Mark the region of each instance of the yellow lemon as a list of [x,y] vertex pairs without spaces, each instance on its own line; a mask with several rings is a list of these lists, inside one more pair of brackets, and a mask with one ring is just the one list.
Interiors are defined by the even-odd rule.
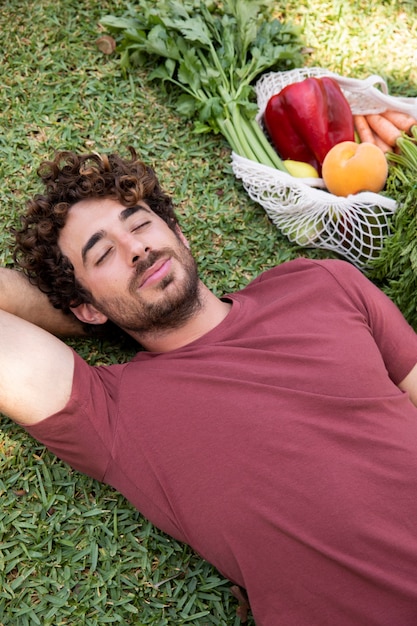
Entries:
[[319,176],[317,170],[309,163],[291,160],[288,159],[283,161],[290,175],[299,178],[318,178]]

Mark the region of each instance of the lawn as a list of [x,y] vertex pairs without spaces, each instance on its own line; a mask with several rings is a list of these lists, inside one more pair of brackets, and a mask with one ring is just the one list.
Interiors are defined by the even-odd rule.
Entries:
[[[158,173],[166,190],[174,196],[182,227],[196,254],[203,279],[218,294],[238,289],[264,269],[300,255],[319,257],[331,256],[329,252],[299,247],[291,243],[270,223],[263,209],[250,200],[231,170],[229,146],[219,134],[194,135],[192,123],[177,116],[173,98],[154,84],[149,84],[145,71],[122,72],[117,54],[103,55],[94,42],[104,32],[99,20],[106,14],[122,15],[126,4],[120,0],[39,0],[35,3],[15,0],[1,0],[0,23],[3,34],[0,103],[2,132],[0,136],[0,213],[3,227],[0,234],[0,263],[11,265],[10,227],[16,224],[28,196],[38,191],[36,172],[38,165],[56,149],[124,151],[130,143]],[[0,439],[0,624],[4,626],[89,626],[105,624],[173,626],[184,624],[237,626],[236,603],[229,593],[229,583],[190,550],[157,530],[114,491],[69,469],[3,417]],[[309,55],[305,62],[358,78],[379,73],[388,83],[391,94],[417,96],[416,2],[381,1],[377,3],[349,0],[291,2],[275,4],[281,18],[299,24]],[[91,364],[116,362],[130,357],[127,349],[93,340],[71,343]]]

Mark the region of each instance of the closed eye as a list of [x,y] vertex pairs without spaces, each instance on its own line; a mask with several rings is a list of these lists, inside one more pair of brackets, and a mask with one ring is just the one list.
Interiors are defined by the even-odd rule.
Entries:
[[112,250],[112,248],[107,248],[104,253],[96,260],[95,265],[98,266],[105,260]]
[[142,222],[141,223],[137,225],[132,228],[132,232],[135,232],[141,229],[147,225],[151,223],[151,222],[149,219],[148,221]]
[[[102,253],[96,261],[94,265],[98,266],[103,263],[108,256],[112,251],[114,247],[109,247]],[[151,224],[151,220],[147,220],[147,221],[142,222],[131,228],[131,232],[134,233],[142,229],[148,225]]]

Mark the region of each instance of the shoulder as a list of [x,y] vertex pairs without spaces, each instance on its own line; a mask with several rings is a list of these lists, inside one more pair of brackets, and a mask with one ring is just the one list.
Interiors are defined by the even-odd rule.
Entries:
[[66,405],[55,413],[33,425],[24,425],[25,429],[35,438],[41,442],[54,454],[77,470],[102,481],[111,455],[117,423],[121,380],[128,364],[100,365],[94,366],[89,364],[77,353],[73,351],[74,369],[71,393]]
[[268,281],[274,281],[288,277],[301,280],[312,280],[316,278],[322,281],[326,278],[336,280],[345,281],[346,279],[355,281],[367,280],[361,272],[361,271],[348,262],[343,260],[333,259],[317,260],[299,257],[299,258],[285,262],[264,272],[251,282],[247,287]]
[[319,306],[325,302],[344,307],[353,306],[361,311],[368,311],[368,301],[380,301],[385,295],[357,268],[347,261],[336,259],[317,260],[304,258],[298,258],[279,265],[264,272],[235,295],[236,299],[264,303],[283,299],[284,296],[291,298],[294,305],[308,302],[310,306],[314,302]]

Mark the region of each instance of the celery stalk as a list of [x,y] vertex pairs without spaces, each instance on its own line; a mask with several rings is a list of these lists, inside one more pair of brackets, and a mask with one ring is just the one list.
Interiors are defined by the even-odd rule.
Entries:
[[108,29],[121,36],[120,48],[123,60],[153,68],[149,75],[150,79],[173,84],[182,91],[177,108],[180,114],[190,118],[197,118],[196,127],[199,132],[213,131],[222,133],[236,153],[247,158],[284,171],[285,167],[254,119],[253,81],[266,70],[288,69],[303,65],[303,43],[300,39],[298,28],[273,18],[274,0],[227,0],[211,3],[209,8],[206,0],[159,0],[157,4],[151,0],[140,0],[140,11],[130,4],[127,14],[121,18],[108,16],[101,21]]

